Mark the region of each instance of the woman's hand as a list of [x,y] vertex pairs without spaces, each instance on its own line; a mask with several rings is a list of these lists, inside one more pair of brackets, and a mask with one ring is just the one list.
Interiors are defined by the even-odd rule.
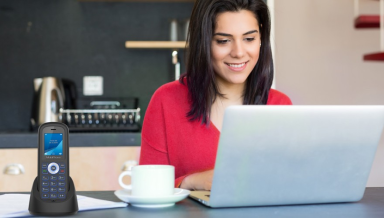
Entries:
[[180,186],[180,188],[192,190],[211,190],[212,181],[213,177],[213,170],[208,170],[201,172],[192,174],[186,177],[185,177]]

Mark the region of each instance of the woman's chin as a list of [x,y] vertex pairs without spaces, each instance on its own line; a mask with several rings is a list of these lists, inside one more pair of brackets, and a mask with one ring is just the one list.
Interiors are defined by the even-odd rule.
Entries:
[[239,85],[244,84],[247,78],[248,77],[242,76],[233,76],[235,77],[230,77],[225,79],[225,81],[226,83],[235,85],[237,84]]

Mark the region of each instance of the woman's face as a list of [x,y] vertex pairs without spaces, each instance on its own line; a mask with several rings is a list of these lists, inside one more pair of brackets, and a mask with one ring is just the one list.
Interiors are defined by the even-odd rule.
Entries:
[[211,47],[213,66],[218,82],[229,85],[234,84],[244,84],[246,80],[258,61],[261,41],[258,22],[253,12],[246,10],[242,10],[238,12],[224,12],[217,15],[216,20],[216,28],[214,31]]

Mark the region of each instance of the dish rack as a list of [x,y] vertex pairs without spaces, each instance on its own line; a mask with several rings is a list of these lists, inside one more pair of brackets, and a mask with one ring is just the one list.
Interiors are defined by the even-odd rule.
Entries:
[[140,108],[135,109],[60,109],[59,121],[65,123],[69,128],[69,132],[114,132],[118,131],[129,132],[136,132],[140,131]]

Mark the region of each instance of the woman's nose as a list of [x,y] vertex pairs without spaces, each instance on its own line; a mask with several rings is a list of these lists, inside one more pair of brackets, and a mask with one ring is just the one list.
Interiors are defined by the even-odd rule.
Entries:
[[238,42],[234,43],[232,47],[231,56],[234,58],[240,58],[244,56],[245,52],[244,44],[241,42]]

